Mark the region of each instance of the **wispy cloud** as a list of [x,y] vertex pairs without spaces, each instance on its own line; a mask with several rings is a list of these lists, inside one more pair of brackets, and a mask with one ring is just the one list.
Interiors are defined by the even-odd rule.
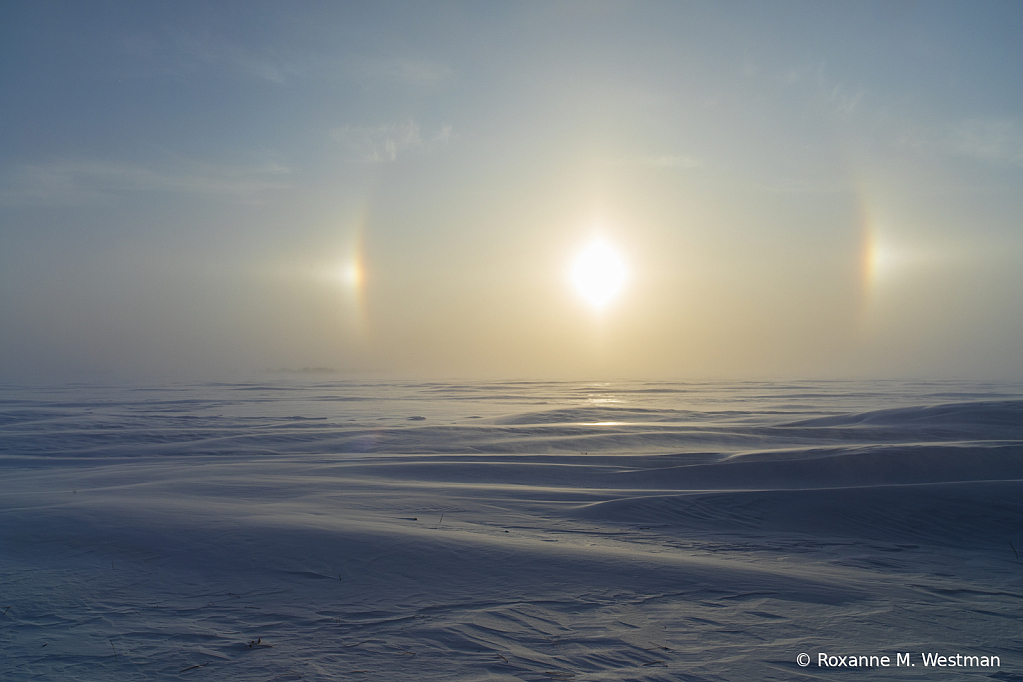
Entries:
[[234,166],[195,164],[180,173],[163,172],[132,164],[104,161],[61,160],[48,163],[18,166],[8,170],[0,187],[0,204],[9,206],[20,205],[74,205],[106,201],[116,195],[131,192],[171,192],[228,196],[242,199],[255,197],[267,191],[287,188],[284,178],[290,170],[273,163],[251,166]]
[[862,87],[853,87],[839,82],[830,75],[826,64],[822,62],[815,65],[799,65],[774,75],[775,82],[783,83],[791,88],[801,89],[812,101],[816,101],[840,118],[849,118],[861,112],[867,91]]
[[783,80],[791,86],[809,87],[817,100],[828,108],[843,122],[857,121],[867,129],[886,137],[886,143],[948,157],[968,158],[991,165],[1012,166],[1023,166],[1023,126],[1017,118],[969,118],[956,121],[932,119],[932,111],[906,111],[890,102],[877,101],[876,93],[871,103],[867,90],[861,87],[849,87],[830,78],[825,63],[814,66],[804,66],[791,69],[783,75]]
[[965,157],[993,165],[1023,166],[1023,131],[1017,121],[1012,119],[969,119],[955,124],[928,127],[908,126],[901,133],[897,140],[898,144],[948,155]]
[[168,75],[180,78],[189,78],[196,74],[211,72],[239,75],[245,78],[267,81],[279,84],[315,75],[319,65],[312,55],[291,50],[268,47],[255,49],[225,38],[205,33],[179,33],[162,36],[135,34],[124,40],[123,48],[131,55],[130,71],[137,75]]
[[195,33],[176,32],[165,35],[135,34],[124,40],[123,47],[131,56],[129,70],[135,74],[157,74],[185,78],[208,72],[234,75],[281,85],[312,79],[330,81],[339,79],[421,89],[439,86],[452,78],[452,69],[441,63],[417,57],[377,57],[346,53],[340,50],[297,49],[292,46],[276,45],[249,46],[223,36],[203,32]]
[[305,75],[309,67],[297,63],[295,59],[279,55],[260,54],[237,44],[222,40],[200,39],[188,36],[179,36],[176,40],[178,50],[187,57],[205,66],[223,67],[255,78],[282,84],[290,78]]
[[372,127],[358,126],[346,126],[333,129],[330,133],[332,139],[342,145],[349,160],[374,163],[395,161],[399,155],[412,150],[424,150],[447,143],[452,138],[452,128],[447,125],[431,136],[424,136],[418,123],[412,119],[405,123],[384,125]]
[[357,80],[381,81],[416,87],[434,87],[442,84],[452,78],[452,70],[445,65],[427,60],[391,58],[386,59],[356,58],[347,61],[343,71],[350,78]]
[[988,120],[974,119],[965,121],[954,128],[948,138],[952,147],[957,153],[992,163],[1019,165],[1023,165],[1023,132],[1015,120]]

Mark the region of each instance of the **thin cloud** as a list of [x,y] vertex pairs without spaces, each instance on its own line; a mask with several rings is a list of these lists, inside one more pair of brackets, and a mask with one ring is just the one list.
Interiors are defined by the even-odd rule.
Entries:
[[801,88],[813,99],[821,103],[840,118],[849,118],[858,114],[862,109],[867,92],[863,87],[850,88],[847,84],[840,83],[829,74],[826,64],[822,62],[815,65],[804,65],[793,67],[782,73],[777,74],[776,82],[783,83],[790,87]]
[[784,74],[783,80],[792,86],[811,87],[818,97],[838,118],[847,122],[857,120],[885,136],[898,147],[915,149],[939,155],[964,157],[992,165],[1023,166],[1023,128],[1017,118],[972,118],[954,122],[933,120],[929,123],[923,123],[925,112],[892,114],[899,109],[882,102],[870,102],[868,92],[862,88],[850,88],[830,78],[825,64],[821,63],[815,67],[806,66],[792,69]]
[[1015,165],[1023,165],[1023,134],[1015,120],[986,120],[974,119],[965,121],[953,129],[948,141],[954,152],[991,163]]
[[310,66],[292,55],[285,55],[254,51],[235,43],[222,39],[179,35],[174,39],[175,46],[185,62],[186,66],[216,67],[241,73],[253,78],[269,81],[278,84],[283,84],[289,80],[308,75]]
[[330,131],[331,138],[342,145],[346,152],[346,158],[356,161],[374,163],[391,162],[397,159],[399,155],[411,150],[424,150],[448,143],[452,136],[452,127],[446,126],[432,136],[424,137],[418,123],[410,119],[407,123],[383,125],[374,127],[354,126],[347,126],[336,128]]
[[436,87],[452,79],[452,70],[445,65],[425,60],[413,59],[387,59],[357,58],[349,61],[344,68],[344,72],[350,79],[395,83],[420,88]]
[[760,186],[764,191],[778,194],[801,195],[840,194],[852,192],[849,183],[836,181],[822,180],[812,180],[782,177]]
[[131,57],[123,63],[124,75],[139,77],[157,75],[188,79],[200,74],[218,73],[265,81],[280,85],[297,80],[305,79],[324,69],[312,55],[291,50],[268,47],[254,49],[222,37],[204,33],[188,33],[176,32],[165,35],[133,34],[124,39],[122,47]]
[[204,72],[225,73],[282,85],[311,79],[365,81],[420,89],[437,87],[451,80],[453,71],[444,64],[416,58],[379,58],[319,50],[299,50],[278,46],[251,47],[224,37],[203,32],[195,33],[176,32],[166,35],[134,34],[124,40],[123,47],[131,55],[129,72],[136,75],[159,74],[187,79]]
[[265,192],[289,187],[282,179],[290,170],[276,164],[266,164],[254,166],[217,166],[200,163],[181,173],[162,172],[136,165],[104,161],[62,160],[44,164],[25,165],[9,170],[0,193],[0,204],[9,206],[22,205],[73,205],[102,202],[116,195],[131,192],[169,192],[228,196],[238,198],[251,198]]
[[899,145],[935,152],[944,155],[966,157],[992,165],[1023,166],[1023,134],[1017,121],[1010,119],[969,119],[956,124],[927,127],[909,127],[902,132],[897,141]]

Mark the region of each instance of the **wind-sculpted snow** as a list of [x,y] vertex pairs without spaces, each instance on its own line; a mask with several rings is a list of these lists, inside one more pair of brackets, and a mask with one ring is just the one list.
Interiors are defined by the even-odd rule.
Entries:
[[837,427],[854,426],[900,432],[908,436],[915,434],[929,434],[945,440],[956,438],[964,440],[992,440],[1002,437],[1017,440],[1020,436],[1020,426],[1023,422],[1023,400],[1003,400],[999,401],[977,401],[897,408],[816,418],[793,423],[788,426],[797,427]]
[[851,488],[740,491],[634,497],[588,505],[578,510],[577,515],[582,518],[672,526],[692,531],[728,530],[758,536],[765,534],[804,533],[810,535],[961,547],[971,549],[983,547],[1004,549],[1007,539],[1023,536],[1023,482],[1014,480],[904,486],[892,485]]
[[[668,384],[670,383],[265,383],[151,387],[0,388],[0,642],[2,679],[173,680],[617,680],[882,679],[869,672],[817,668],[817,652],[890,655],[912,651],[917,666],[884,671],[883,679],[1010,679],[1023,673],[1023,652],[1016,626],[1023,597],[1023,401],[1018,387],[954,383]],[[923,669],[918,652],[998,654],[998,669]],[[795,657],[805,651],[816,664],[802,668]]]

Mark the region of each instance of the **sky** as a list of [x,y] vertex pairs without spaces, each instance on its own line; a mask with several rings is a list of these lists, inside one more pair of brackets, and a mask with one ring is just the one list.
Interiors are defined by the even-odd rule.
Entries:
[[[1023,4],[1016,2],[370,2],[4,2],[0,5],[0,381],[231,379],[266,373],[310,373],[334,378],[754,380],[873,378],[1023,380],[1023,85]],[[572,280],[583,252],[609,253],[615,271],[595,269],[588,278],[611,287],[599,306]]]

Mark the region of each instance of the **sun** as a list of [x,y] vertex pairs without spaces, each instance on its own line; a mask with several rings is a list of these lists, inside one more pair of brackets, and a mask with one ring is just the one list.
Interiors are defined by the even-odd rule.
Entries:
[[627,279],[627,268],[624,260],[612,246],[602,239],[597,238],[592,241],[575,257],[570,270],[570,279],[575,289],[590,306],[599,311],[607,307],[622,291]]

